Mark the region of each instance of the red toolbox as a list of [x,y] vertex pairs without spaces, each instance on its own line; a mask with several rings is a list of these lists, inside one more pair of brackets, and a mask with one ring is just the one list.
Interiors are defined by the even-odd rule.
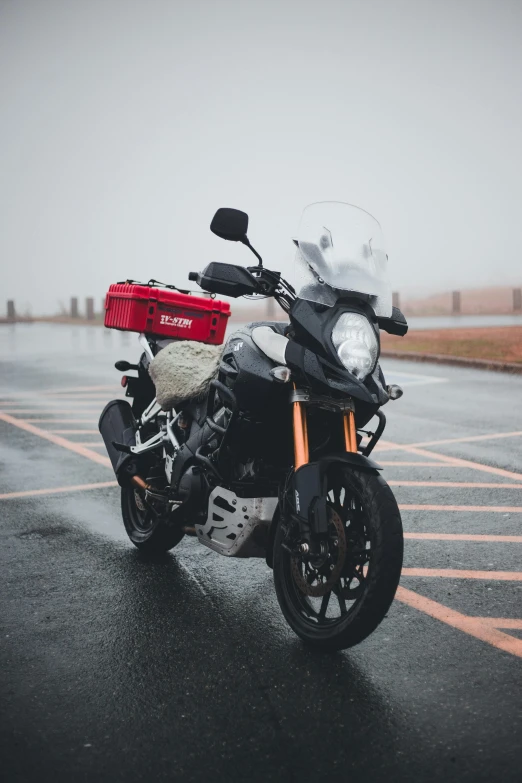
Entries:
[[192,295],[165,287],[158,287],[129,282],[112,284],[106,294],[104,323],[106,327],[126,331],[131,331],[169,338],[192,340],[212,344],[222,344],[230,311],[229,303],[220,300]]

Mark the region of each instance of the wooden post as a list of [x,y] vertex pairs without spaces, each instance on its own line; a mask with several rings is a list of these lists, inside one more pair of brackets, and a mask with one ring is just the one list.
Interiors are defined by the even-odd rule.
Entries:
[[400,309],[400,297],[399,292],[393,292],[392,295],[392,306],[397,308]]
[[94,320],[94,298],[90,297],[86,297],[86,316],[87,320]]
[[461,314],[461,291],[453,291],[452,294],[452,314]]
[[70,312],[71,318],[78,318],[79,314],[78,309],[78,298],[76,297],[71,297],[71,301]]
[[522,288],[514,288],[513,291],[513,308],[514,312],[522,310]]
[[7,300],[7,319],[12,321],[16,320],[16,316],[15,305],[14,300]]

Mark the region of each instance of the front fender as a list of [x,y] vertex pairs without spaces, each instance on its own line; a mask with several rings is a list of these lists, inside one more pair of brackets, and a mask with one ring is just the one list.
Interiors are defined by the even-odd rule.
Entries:
[[[327,508],[316,507],[319,499],[325,500],[325,477],[330,466],[337,463],[376,475],[383,468],[371,459],[359,453],[346,452],[326,455],[316,462],[308,463],[302,466],[292,475],[292,501],[297,503],[292,510],[296,518],[309,529],[317,533],[324,532],[326,523],[325,512]],[[273,551],[276,529],[281,517],[281,511],[278,505],[271,524],[266,555],[267,565],[272,568]]]
[[355,452],[346,452],[327,455],[319,459],[319,463],[322,476],[332,464],[337,463],[343,464],[368,472],[378,475],[378,471],[382,470],[381,466],[368,457]]
[[347,452],[322,456],[319,460],[302,465],[294,473],[291,481],[293,510],[295,516],[303,527],[303,531],[307,526],[311,533],[321,536],[326,534],[328,526],[327,493],[327,474],[330,467],[335,464],[340,464],[377,475],[380,468],[373,460],[358,453]]

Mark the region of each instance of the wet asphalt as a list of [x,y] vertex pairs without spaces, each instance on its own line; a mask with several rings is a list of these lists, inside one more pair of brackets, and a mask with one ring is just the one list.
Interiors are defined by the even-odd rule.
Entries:
[[[262,560],[228,560],[186,538],[170,554],[152,561],[141,556],[127,540],[120,517],[118,488],[112,487],[8,498],[6,494],[113,481],[111,469],[0,419],[0,723],[1,777],[7,781],[290,781],[519,781],[522,777],[522,644],[509,652],[397,599],[379,629],[357,648],[325,657],[308,651],[284,623],[274,593],[271,572]],[[104,402],[121,393],[113,361],[138,358],[136,336],[86,327],[22,324],[0,327],[0,411],[73,442],[92,444],[92,451],[103,455],[96,426]],[[522,434],[418,447],[427,455],[384,446],[376,455],[390,482],[423,481],[425,486],[393,485],[401,506],[430,505],[431,509],[405,508],[402,513],[406,533],[522,536]],[[522,431],[522,377],[387,360],[383,364],[387,379],[404,385],[404,398],[387,406],[388,427],[383,438],[388,444],[411,444]],[[510,639],[522,640],[522,541],[406,539],[404,588],[464,616],[519,621],[502,633]],[[437,459],[439,454],[519,474],[519,479]],[[434,486],[433,482],[459,482],[476,486]],[[417,576],[406,572],[416,568],[432,570]],[[483,482],[506,486],[478,487]]]

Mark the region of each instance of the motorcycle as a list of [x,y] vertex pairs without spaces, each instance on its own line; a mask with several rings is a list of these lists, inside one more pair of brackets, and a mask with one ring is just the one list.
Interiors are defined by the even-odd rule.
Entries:
[[[345,649],[361,642],[378,627],[392,603],[401,573],[403,553],[402,519],[393,494],[370,456],[386,425],[382,407],[403,393],[398,385],[386,385],[379,363],[381,330],[404,336],[408,328],[404,315],[393,304],[386,273],[387,259],[379,223],[368,213],[347,203],[321,202],[305,208],[296,239],[295,287],[265,265],[247,237],[248,215],[236,209],[218,209],[209,228],[219,237],[244,244],[257,256],[257,266],[246,267],[214,262],[188,276],[208,295],[202,299],[173,288],[157,288],[154,302],[145,311],[143,325],[106,321],[106,325],[140,330],[141,358],[136,366],[120,360],[115,368],[136,375],[123,375],[122,384],[133,401],[113,400],[101,414],[99,427],[121,488],[122,519],[131,542],[145,553],[160,553],[174,548],[187,535],[225,557],[263,557],[272,569],[277,599],[288,625],[305,643],[323,651]],[[217,331],[229,305],[215,299],[215,295],[273,297],[285,313],[286,321],[256,322],[237,328],[222,345]],[[209,316],[211,328],[204,338],[182,339]],[[121,296],[132,296],[133,283],[115,286]],[[164,302],[175,296],[178,309]],[[193,308],[203,301],[201,316]],[[375,418],[375,430],[364,429]]]

